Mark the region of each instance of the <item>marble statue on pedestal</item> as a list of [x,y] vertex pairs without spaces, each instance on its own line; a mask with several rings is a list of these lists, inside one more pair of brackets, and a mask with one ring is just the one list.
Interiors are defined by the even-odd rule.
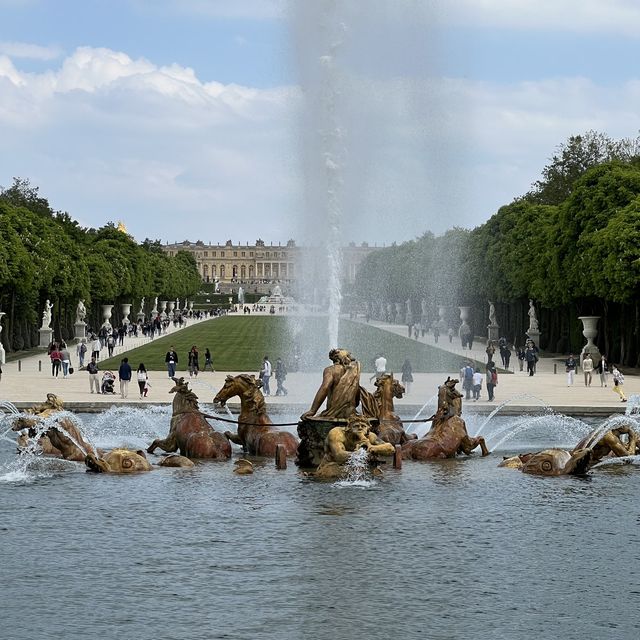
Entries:
[[53,305],[48,298],[45,303],[45,307],[43,312],[42,321],[42,328],[50,328],[52,320],[52,311]]

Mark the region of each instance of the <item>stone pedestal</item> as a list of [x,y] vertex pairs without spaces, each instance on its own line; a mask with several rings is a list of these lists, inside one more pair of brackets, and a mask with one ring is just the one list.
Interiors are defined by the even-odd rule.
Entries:
[[74,337],[77,341],[81,341],[84,338],[86,338],[86,323],[83,321],[74,323]]
[[39,330],[39,347],[46,349],[52,341],[53,331],[50,327],[44,327]]
[[539,348],[539,345],[540,331],[530,330],[527,332],[528,337],[534,342],[535,346]]
[[494,341],[498,341],[499,339],[499,325],[495,324],[491,324],[487,326],[488,334],[488,340]]
[[137,314],[137,319],[139,324],[140,322],[144,323],[145,319],[145,315],[142,311]]
[[347,419],[326,419],[313,417],[303,420],[298,423],[297,431],[300,438],[300,442],[297,452],[296,463],[300,468],[307,469],[315,469],[319,465],[324,453],[325,440],[329,432],[333,427],[346,425]]

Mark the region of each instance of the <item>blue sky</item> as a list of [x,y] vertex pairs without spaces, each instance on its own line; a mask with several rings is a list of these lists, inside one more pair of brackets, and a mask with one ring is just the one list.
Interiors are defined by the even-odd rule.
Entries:
[[338,206],[345,240],[385,243],[413,238],[429,230],[439,233],[452,226],[474,227],[530,187],[557,146],[569,136],[593,129],[615,138],[636,136],[640,127],[639,37],[640,3],[629,0],[344,0],[335,4],[328,0],[109,0],[0,0],[0,185],[9,186],[14,175],[30,179],[55,208],[66,210],[84,225],[96,227],[122,218],[136,239],[240,241],[317,237],[329,208]]

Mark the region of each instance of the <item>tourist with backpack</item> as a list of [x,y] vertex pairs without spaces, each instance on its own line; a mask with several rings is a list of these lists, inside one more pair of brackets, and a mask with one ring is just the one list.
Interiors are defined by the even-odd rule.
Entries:
[[465,399],[470,401],[473,388],[473,383],[474,369],[470,361],[462,370],[462,376],[463,380],[462,387],[465,392]]

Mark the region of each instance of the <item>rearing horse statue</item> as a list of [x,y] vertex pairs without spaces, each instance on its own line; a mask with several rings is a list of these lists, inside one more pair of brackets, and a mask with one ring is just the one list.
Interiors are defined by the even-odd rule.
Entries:
[[176,394],[173,401],[173,415],[171,419],[169,435],[166,439],[157,439],[147,448],[147,453],[153,453],[155,449],[159,447],[166,452],[174,452],[180,449],[180,454],[188,458],[217,459],[226,459],[231,457],[231,446],[223,434],[214,430],[206,419],[206,415],[199,410],[197,395],[189,389],[188,384],[183,378],[178,379],[174,378],[175,386],[169,391]]
[[379,425],[373,429],[380,439],[391,444],[401,444],[418,437],[414,434],[409,435],[405,431],[401,419],[394,411],[394,398],[402,398],[405,391],[404,386],[394,378],[393,373],[386,373],[379,377],[375,382],[376,391],[372,394],[362,388],[360,390],[360,398],[363,415],[379,419]]
[[298,445],[298,439],[291,433],[284,431],[277,431],[267,413],[265,400],[261,390],[262,382],[253,375],[243,374],[234,376],[230,375],[226,377],[225,383],[214,398],[214,404],[223,406],[229,398],[236,396],[240,398],[241,407],[237,434],[226,430],[225,435],[230,441],[243,447],[244,451],[256,456],[275,456],[277,444],[284,445],[288,456],[295,456]]
[[419,439],[407,442],[402,447],[403,459],[424,460],[438,458],[453,458],[459,453],[468,455],[479,446],[483,456],[490,455],[483,437],[472,438],[468,434],[465,423],[461,416],[462,410],[462,395],[454,388],[459,380],[447,378],[444,384],[438,388],[438,408],[432,419],[432,426],[425,436]]

